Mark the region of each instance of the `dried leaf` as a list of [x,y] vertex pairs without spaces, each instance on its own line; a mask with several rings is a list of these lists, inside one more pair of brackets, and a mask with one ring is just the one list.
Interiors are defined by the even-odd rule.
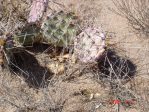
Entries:
[[47,66],[47,67],[49,70],[55,74],[60,75],[64,73],[65,69],[64,64],[62,63],[56,62],[56,61],[52,63],[49,63]]
[[5,40],[4,39],[0,37],[0,46],[3,46],[5,44]]

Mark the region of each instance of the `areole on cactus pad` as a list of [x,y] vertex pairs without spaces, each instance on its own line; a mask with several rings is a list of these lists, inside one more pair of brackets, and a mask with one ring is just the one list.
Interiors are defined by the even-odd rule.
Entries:
[[105,50],[104,48],[105,46],[105,36],[101,29],[99,28],[88,28],[83,31],[75,38],[74,43],[74,53],[77,58],[82,62],[86,63],[90,63],[94,62],[102,55]]

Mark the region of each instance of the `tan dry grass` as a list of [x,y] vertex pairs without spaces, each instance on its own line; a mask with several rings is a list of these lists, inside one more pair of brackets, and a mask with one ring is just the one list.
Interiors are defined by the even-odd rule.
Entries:
[[[114,89],[110,89],[110,84],[106,85],[107,81],[106,79],[103,83],[100,79],[99,74],[94,73],[89,70],[83,72],[83,74],[79,74],[82,72],[82,66],[80,70],[78,64],[69,66],[69,63],[66,65],[68,69],[64,74],[59,76],[55,75],[51,78],[47,78],[46,84],[43,84],[42,88],[39,87],[34,89],[33,84],[36,80],[35,76],[40,73],[39,81],[45,83],[45,76],[44,74],[47,69],[44,68],[44,66],[51,61],[48,54],[43,53],[45,49],[40,52],[35,53],[35,52],[28,56],[32,57],[31,55],[35,55],[36,58],[31,58],[31,60],[34,59],[35,66],[24,65],[22,68],[26,73],[28,72],[31,76],[29,81],[27,76],[20,73],[15,75],[10,73],[9,71],[5,70],[0,74],[0,112],[14,112],[19,111],[32,112],[36,112],[40,111],[45,112],[85,112],[94,111],[95,107],[105,100],[112,98],[109,94],[110,90],[112,92],[116,91]],[[139,66],[138,70],[139,70],[138,76],[126,84],[118,84],[126,89],[123,91],[131,91],[137,98],[137,105],[135,105],[135,109],[130,109],[124,110],[124,108],[120,108],[120,112],[148,112],[148,100],[146,99],[148,95],[147,90],[148,92],[148,72],[147,74],[148,67],[147,63],[148,49],[143,50],[148,43],[147,42],[138,40],[134,34],[130,32],[127,26],[127,22],[123,19],[117,15],[108,10],[108,7],[113,7],[111,0],[107,0],[103,1],[97,0],[91,1],[93,0],[66,0],[62,1],[60,0],[56,0],[55,3],[50,1],[50,7],[53,10],[58,10],[65,9],[66,11],[70,10],[74,10],[80,17],[84,21],[83,26],[90,26],[94,25],[97,26],[102,24],[104,28],[110,32],[114,32],[117,38],[113,38],[114,43],[118,41],[117,47],[122,49],[121,52],[126,51],[121,54],[128,56]],[[4,21],[1,21],[2,25],[7,27],[3,27],[5,32],[15,32],[11,29],[16,25],[20,25],[20,21],[16,20],[17,16],[12,16],[16,19],[11,18],[8,13],[8,18],[3,18]],[[96,92],[101,94],[101,97],[99,99],[88,101],[84,95],[80,94],[80,91],[86,89],[96,93]],[[99,112],[106,111],[108,112],[114,108],[111,107],[106,102],[95,111]],[[43,74],[40,72],[38,68],[40,68],[45,71]],[[134,49],[135,45],[142,46]],[[70,75],[70,74],[77,69],[78,69],[74,74]],[[9,18],[13,22],[8,22]],[[130,35],[133,38],[130,41]],[[32,72],[37,73],[37,74],[32,74]],[[27,69],[23,67],[30,67]],[[33,66],[34,68],[29,69]],[[27,59],[25,58],[25,63]],[[142,59],[144,61],[142,64]],[[32,82],[31,84],[27,82]],[[50,8],[49,12],[51,12]],[[28,64],[24,63],[22,64]]]
[[28,15],[28,12],[30,8],[31,1],[29,0],[3,0],[2,2],[1,0],[0,7],[1,5],[0,12],[1,17],[0,20],[0,31],[1,29],[2,33],[6,34],[4,33],[13,33],[17,30],[23,26],[24,26],[26,20]]

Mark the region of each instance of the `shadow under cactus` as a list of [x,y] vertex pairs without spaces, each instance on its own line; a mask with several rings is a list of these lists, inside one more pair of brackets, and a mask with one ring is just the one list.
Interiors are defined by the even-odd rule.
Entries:
[[45,53],[50,55],[48,56],[53,56],[51,57],[58,55],[60,55],[62,53],[69,53],[70,50],[66,48],[60,47],[56,47],[52,45],[41,43],[35,43],[35,45],[34,43],[32,47],[26,47],[26,51],[27,50],[36,54],[37,53]]
[[25,79],[29,86],[37,88],[44,87],[48,84],[47,80],[52,77],[53,74],[49,72],[47,68],[40,65],[35,57],[29,53],[25,51],[24,52],[18,53],[14,53],[13,56],[10,61],[11,61],[11,64],[9,66],[11,70],[16,73],[22,75]]
[[129,80],[131,78],[135,76],[136,70],[136,65],[130,60],[129,59],[118,56],[114,50],[107,50],[104,55],[100,60],[98,63],[98,67],[100,72],[102,73],[101,78],[108,78],[113,80],[116,79],[122,79]]
[[48,54],[54,52],[54,46],[42,43],[35,43],[30,47],[26,47],[26,51],[27,50],[34,53],[47,53]]

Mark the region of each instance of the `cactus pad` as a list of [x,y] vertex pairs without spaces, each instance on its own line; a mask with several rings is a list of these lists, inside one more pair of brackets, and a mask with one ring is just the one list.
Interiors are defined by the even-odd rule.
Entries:
[[56,46],[61,47],[66,47],[71,44],[72,44],[74,37],[76,37],[76,36],[78,29],[75,23],[76,21],[76,19],[74,13],[65,13],[62,11],[59,12],[54,14],[47,18],[47,19],[42,25],[42,31],[44,38],[45,42],[47,42]]
[[16,43],[17,45],[15,46],[29,46],[33,44],[33,43],[40,42],[42,39],[40,32],[40,27],[36,26],[38,25],[33,24],[32,25],[28,25],[23,28],[21,32],[21,33],[16,34],[13,38],[14,38],[15,45]]
[[82,62],[89,63],[95,62],[97,58],[98,59],[101,56],[104,51],[105,41],[105,37],[101,30],[98,28],[90,28],[86,29],[82,32],[75,38],[74,47],[74,53],[78,59]]

